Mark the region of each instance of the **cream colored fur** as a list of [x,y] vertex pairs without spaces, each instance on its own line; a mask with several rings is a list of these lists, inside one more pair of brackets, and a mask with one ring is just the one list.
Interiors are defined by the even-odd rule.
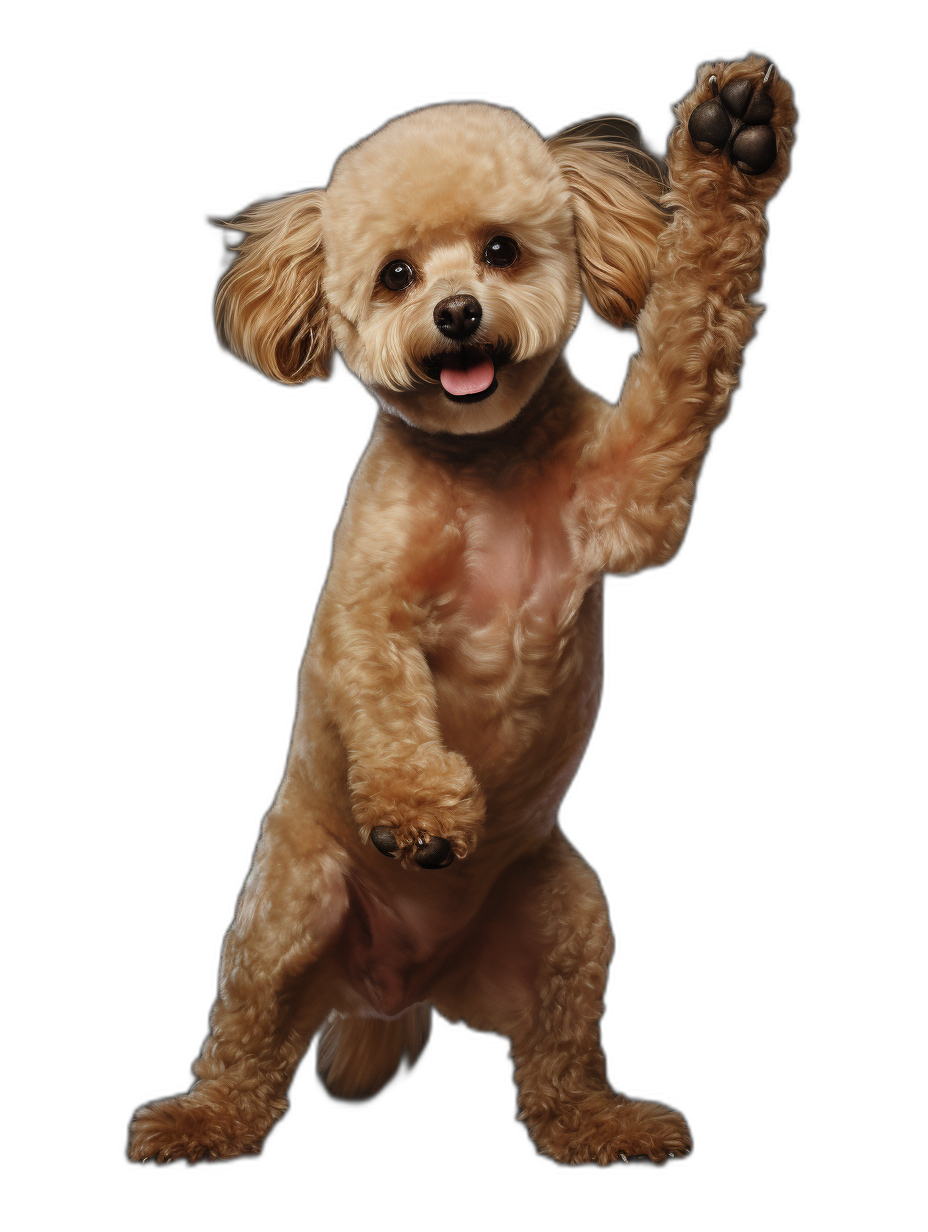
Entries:
[[[320,1066],[336,1094],[369,1094],[426,1041],[429,1003],[449,1017],[510,1036],[523,1117],[539,1149],[558,1160],[607,1163],[636,1153],[660,1161],[691,1146],[686,1122],[670,1108],[617,1095],[607,1083],[597,1029],[612,939],[600,883],[558,829],[558,807],[584,750],[597,710],[601,673],[602,574],[660,564],[678,549],[709,434],[724,414],[758,310],[754,305],[765,235],[764,206],[787,173],[793,111],[788,85],[773,81],[778,161],[756,178],[694,148],[685,131],[687,115],[710,95],[709,78],[761,80],[766,64],[755,56],[740,64],[706,66],[684,104],[668,150],[669,185],[635,149],[574,131],[546,142],[514,112],[478,104],[441,106],[397,119],[341,157],[327,188],[256,206],[231,223],[246,235],[216,300],[220,331],[232,349],[275,379],[293,382],[324,375],[334,346],[380,403],[374,432],[351,486],[300,678],[299,707],[285,776],[262,830],[255,861],[225,945],[220,991],[191,1092],[139,1110],[129,1149],[133,1159],[222,1156],[256,1150],[285,1105],[288,1081],[314,1033],[326,1022]],[[618,405],[610,405],[574,382],[560,353],[580,313],[581,293],[613,324],[636,323],[642,343]],[[499,350],[498,389],[478,403],[457,403],[446,397],[430,358],[449,346],[432,317],[438,301],[460,293],[478,298],[484,312],[474,343]],[[487,241],[500,233],[518,242],[521,256],[509,269],[492,268],[481,257]],[[457,857],[446,869],[418,868],[422,844],[438,836]],[[386,263],[408,261],[416,281],[398,294],[379,281]],[[383,827],[397,844],[390,860],[368,840]]]

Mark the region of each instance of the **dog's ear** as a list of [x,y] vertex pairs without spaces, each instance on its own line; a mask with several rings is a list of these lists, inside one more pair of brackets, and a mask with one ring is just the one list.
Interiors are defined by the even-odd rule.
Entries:
[[622,117],[602,117],[575,125],[548,140],[547,145],[570,188],[582,287],[595,312],[617,326],[629,325],[637,318],[648,292],[660,234],[670,217],[659,201],[665,189],[664,165],[643,150],[637,126]]
[[324,268],[321,219],[324,190],[318,189],[259,204],[218,225],[245,232],[245,239],[236,247],[236,259],[219,284],[216,299],[216,321],[220,338],[233,352],[273,378],[291,385],[327,375],[333,344],[322,287]]

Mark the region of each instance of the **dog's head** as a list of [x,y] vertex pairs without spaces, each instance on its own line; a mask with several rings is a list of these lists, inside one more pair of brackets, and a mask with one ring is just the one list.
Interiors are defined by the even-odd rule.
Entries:
[[575,326],[584,290],[594,309],[617,326],[634,321],[646,295],[665,214],[657,203],[662,189],[658,166],[636,148],[637,130],[626,121],[590,122],[545,141],[515,112],[483,104],[449,104],[421,110],[393,121],[340,157],[327,190],[313,190],[254,206],[226,225],[245,232],[237,257],[218,287],[217,318],[220,333],[231,349],[270,376],[291,384],[326,375],[333,348],[387,409],[425,430],[468,433],[492,430],[515,417],[537,389]]

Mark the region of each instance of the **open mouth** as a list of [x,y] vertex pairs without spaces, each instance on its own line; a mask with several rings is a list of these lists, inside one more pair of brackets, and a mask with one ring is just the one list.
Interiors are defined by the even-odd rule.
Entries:
[[508,349],[500,345],[491,346],[465,347],[455,351],[440,352],[429,357],[423,365],[430,378],[438,380],[446,396],[452,401],[466,403],[479,402],[492,395],[498,387],[496,370],[508,361]]

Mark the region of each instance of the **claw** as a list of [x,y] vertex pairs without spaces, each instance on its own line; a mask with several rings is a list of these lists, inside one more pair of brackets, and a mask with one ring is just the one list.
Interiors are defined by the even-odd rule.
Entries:
[[711,89],[714,98],[718,93],[718,80],[715,75],[711,75],[708,83]]
[[628,1159],[626,1155],[624,1153],[620,1153],[620,1157],[623,1162],[627,1164],[628,1163]]
[[763,79],[762,86],[766,86],[772,79],[776,72],[775,66],[771,61],[767,67],[765,75]]

